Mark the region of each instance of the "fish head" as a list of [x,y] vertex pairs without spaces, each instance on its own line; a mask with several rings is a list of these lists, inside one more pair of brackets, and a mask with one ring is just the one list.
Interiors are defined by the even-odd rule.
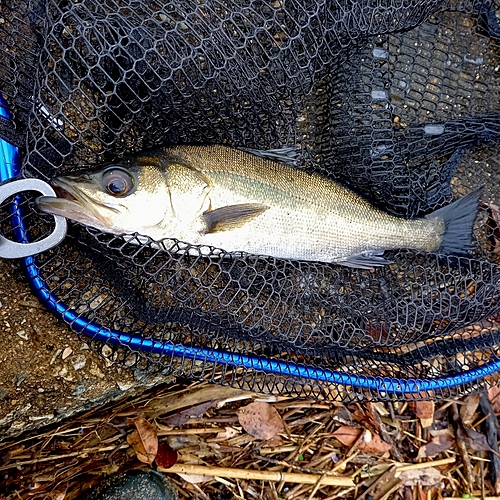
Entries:
[[154,236],[151,232],[169,216],[171,210],[166,179],[158,165],[153,161],[147,161],[140,164],[110,165],[95,173],[86,173],[82,175],[55,177],[51,183],[58,197],[43,196],[36,199],[36,207],[44,212],[65,217],[100,230],[116,234],[137,233]]

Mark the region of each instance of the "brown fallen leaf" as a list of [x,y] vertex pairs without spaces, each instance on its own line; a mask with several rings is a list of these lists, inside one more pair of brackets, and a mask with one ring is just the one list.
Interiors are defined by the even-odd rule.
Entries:
[[362,431],[361,429],[347,426],[340,426],[337,430],[332,433],[333,436],[344,445],[349,447],[353,445],[360,435]]
[[248,434],[257,439],[266,440],[271,439],[279,433],[284,431],[284,424],[281,416],[275,408],[268,403],[262,402],[254,402],[242,408],[238,412],[238,419],[243,428]]
[[[359,446],[359,450],[369,453],[384,453],[388,451],[392,448],[392,445],[383,441],[378,434],[372,434],[370,441],[362,441]],[[346,426],[342,426],[334,432],[332,434],[336,439],[346,446],[353,446],[354,444],[363,432],[363,430]]]
[[496,415],[500,413],[500,386],[496,385],[489,387],[487,393],[488,391],[488,398]]
[[475,414],[479,404],[480,397],[480,393],[476,393],[469,396],[464,399],[465,404],[461,406],[460,411],[460,415],[462,422],[466,425],[470,424]]
[[156,464],[160,467],[167,469],[176,463],[178,459],[178,452],[171,447],[167,442],[162,442],[158,444],[158,450],[155,459]]
[[244,391],[227,386],[222,386],[214,384],[207,384],[194,387],[188,390],[184,390],[177,393],[169,393],[162,397],[155,399],[148,404],[147,413],[147,418],[158,418],[163,415],[170,414],[207,402],[211,402],[212,406],[220,407],[222,404],[243,399],[247,399],[255,396],[255,393]]
[[432,467],[426,467],[428,468],[419,469],[407,470],[400,473],[399,478],[404,486],[413,486],[417,485],[426,486],[433,486],[442,482],[443,478],[440,472],[436,469]]
[[211,401],[205,402],[177,412],[170,416],[163,418],[162,421],[164,425],[172,427],[177,427],[184,424],[188,422],[190,418],[195,417],[200,417],[219,402],[216,400]]
[[419,459],[427,457],[432,457],[453,447],[455,440],[453,436],[444,434],[439,434],[441,435],[434,436],[430,442],[420,447],[417,458]]
[[485,435],[470,428],[464,425],[459,425],[457,428],[457,438],[462,440],[466,445],[468,447],[476,451],[485,451],[494,452],[488,443]]
[[410,403],[412,409],[417,417],[420,421],[423,428],[430,427],[434,420],[434,414],[435,406],[433,401],[416,401]]
[[143,417],[138,417],[134,419],[129,419],[137,428],[127,436],[127,441],[129,445],[133,447],[139,460],[144,463],[152,464],[157,454],[158,448],[158,441],[156,428]]
[[187,482],[192,484],[196,484],[206,482],[213,480],[213,478],[208,476],[200,475],[177,473],[183,480]]

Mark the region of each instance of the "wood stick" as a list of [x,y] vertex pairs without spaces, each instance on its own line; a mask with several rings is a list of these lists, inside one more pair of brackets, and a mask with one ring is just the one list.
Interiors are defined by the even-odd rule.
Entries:
[[409,470],[413,470],[422,469],[430,467],[436,467],[449,464],[456,462],[456,457],[450,457],[444,459],[436,460],[425,462],[397,466],[396,472],[401,472]]
[[[431,461],[412,464],[407,464],[395,463],[396,467],[396,473],[400,473],[404,471],[422,469],[430,467],[438,467],[442,465],[446,465],[457,462],[455,457],[450,457],[445,459],[435,460]],[[374,468],[373,470],[366,472],[362,472],[360,475],[361,478],[375,477],[384,473],[391,467],[392,467],[393,463],[386,463]]]
[[271,481],[280,481],[304,484],[316,484],[319,480],[322,485],[326,485],[348,487],[354,486],[354,482],[351,478],[335,476],[324,476],[317,474],[310,474],[267,471],[261,471],[244,469],[216,467],[184,464],[176,464],[167,469],[158,466],[158,472],[200,475],[213,477],[215,476],[236,479],[258,480]]

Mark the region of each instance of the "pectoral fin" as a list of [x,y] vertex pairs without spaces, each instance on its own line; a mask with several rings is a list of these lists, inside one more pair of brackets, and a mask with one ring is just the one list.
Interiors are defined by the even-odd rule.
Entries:
[[227,206],[204,212],[203,217],[207,226],[207,232],[211,233],[232,230],[241,226],[257,217],[267,210],[269,206],[258,204],[241,204],[237,205]]

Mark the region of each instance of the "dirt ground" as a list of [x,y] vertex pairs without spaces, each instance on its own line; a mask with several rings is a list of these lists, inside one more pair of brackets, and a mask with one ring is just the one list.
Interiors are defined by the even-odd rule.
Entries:
[[0,441],[26,431],[59,421],[84,410],[88,410],[112,400],[142,392],[153,384],[170,380],[160,376],[144,379],[143,374],[111,363],[87,347],[85,343],[62,322],[58,320],[41,305],[31,292],[19,264],[12,261],[0,260],[0,360]]

